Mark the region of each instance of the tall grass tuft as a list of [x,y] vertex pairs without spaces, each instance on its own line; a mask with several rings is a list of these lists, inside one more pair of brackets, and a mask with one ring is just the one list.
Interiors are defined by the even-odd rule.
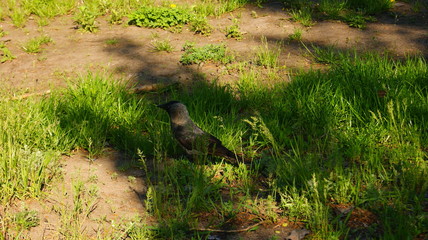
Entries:
[[145,130],[143,126],[150,124],[147,117],[149,106],[147,100],[138,98],[130,93],[124,83],[120,83],[105,75],[88,73],[90,74],[83,76],[67,89],[63,93],[55,95],[46,101],[46,108],[51,118],[57,120],[64,135],[68,136],[72,143],[71,148],[81,147],[87,149],[91,155],[96,155],[101,154],[106,146],[114,146],[122,150],[136,154],[137,147],[146,153],[151,154],[151,144],[146,136],[143,136]]
[[[260,85],[250,88],[241,88],[241,99],[256,107],[282,153],[274,156],[278,188],[284,194],[284,203],[290,213],[294,215],[293,208],[302,205],[301,197],[308,200],[311,212],[315,206],[323,207],[307,218],[310,224],[320,237],[327,238],[344,231],[328,214],[324,208],[325,204],[333,203],[350,204],[371,210],[384,217],[383,226],[388,226],[384,236],[399,234],[410,237],[421,231],[422,227],[416,220],[423,214],[420,208],[421,200],[428,186],[422,179],[427,179],[426,148],[428,134],[426,118],[428,111],[428,70],[426,62],[423,58],[412,58],[402,61],[376,55],[369,54],[350,58],[341,57],[328,72],[311,71],[298,74],[292,82],[271,88]],[[412,227],[407,225],[401,230],[392,227],[391,213],[404,206],[412,209]],[[315,189],[320,193],[316,196],[310,195]],[[390,201],[397,203],[391,211]]]
[[2,101],[0,104],[0,137],[0,186],[2,190],[0,197],[0,202],[4,204],[15,198],[39,197],[44,189],[48,186],[51,180],[56,174],[57,159],[60,153],[67,145],[67,140],[63,139],[55,122],[47,118],[41,110],[40,105],[31,101],[25,102],[10,102]]

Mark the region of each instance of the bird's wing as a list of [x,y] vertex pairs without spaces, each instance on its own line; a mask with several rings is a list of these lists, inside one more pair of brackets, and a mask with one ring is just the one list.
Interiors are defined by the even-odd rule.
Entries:
[[175,126],[174,133],[175,137],[182,146],[186,151],[191,152],[195,150],[201,152],[201,153],[205,152],[211,154],[223,157],[236,158],[234,153],[225,147],[223,145],[221,141],[212,135],[204,131],[197,126],[188,124],[190,125],[183,125]]
[[227,157],[235,159],[236,158],[234,153],[225,147],[223,145],[221,141],[212,135],[207,133],[209,136],[209,141],[208,150],[211,154],[223,157]]
[[198,138],[204,134],[204,132],[197,127],[196,126],[186,125],[176,125],[173,131],[174,135],[177,140],[185,149],[190,151],[194,149],[195,148],[195,144]]

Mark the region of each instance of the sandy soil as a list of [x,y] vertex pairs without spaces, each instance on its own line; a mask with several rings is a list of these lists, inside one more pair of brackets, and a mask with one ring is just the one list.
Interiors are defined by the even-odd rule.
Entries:
[[[203,66],[184,66],[179,63],[181,48],[186,41],[194,41],[201,45],[212,43],[224,43],[242,60],[250,59],[260,42],[260,38],[264,35],[271,44],[281,40],[285,43],[280,60],[288,69],[299,68],[306,69],[317,66],[300,45],[288,42],[288,38],[295,28],[303,28],[302,40],[308,45],[313,44],[321,46],[334,46],[344,49],[352,49],[386,51],[401,56],[408,54],[420,54],[428,56],[428,21],[426,13],[413,13],[407,4],[399,3],[391,12],[379,16],[377,22],[368,24],[367,29],[363,30],[352,28],[343,23],[332,21],[319,22],[312,27],[306,29],[297,23],[290,21],[290,16],[277,4],[271,4],[263,8],[251,6],[236,11],[221,18],[211,18],[209,22],[216,30],[208,37],[193,34],[185,27],[182,33],[173,33],[158,29],[139,28],[134,26],[110,25],[101,19],[98,33],[85,33],[76,29],[71,16],[60,17],[40,31],[34,19],[29,21],[24,29],[15,28],[8,22],[0,23],[0,25],[8,34],[1,39],[17,58],[0,65],[0,84],[14,91],[40,91],[66,85],[66,77],[85,72],[89,69],[103,68],[133,80],[143,85],[152,83],[189,80],[194,72],[203,72],[216,78],[222,67],[207,63]],[[20,47],[28,39],[45,34],[51,37],[55,43],[49,45],[41,54],[27,54]],[[232,24],[232,18],[240,15],[240,30],[245,33],[243,41],[225,38],[224,28]],[[150,43],[155,34],[161,39],[169,39],[176,50],[172,53],[154,52]],[[222,74],[219,79],[234,80],[233,76]],[[105,43],[110,39],[117,39],[119,43],[112,45]],[[250,16],[252,11],[257,12],[257,17]]]

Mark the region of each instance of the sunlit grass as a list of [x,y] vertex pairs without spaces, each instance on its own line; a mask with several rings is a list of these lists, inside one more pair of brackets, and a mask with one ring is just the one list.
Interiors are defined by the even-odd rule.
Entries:
[[[42,99],[11,100],[7,94],[2,94],[0,105],[0,166],[1,203],[6,204],[16,199],[40,198],[58,174],[58,161],[60,154],[79,148],[87,149],[91,157],[103,154],[106,148],[112,148],[125,153],[140,168],[144,170],[147,189],[143,203],[150,214],[158,219],[160,225],[150,226],[135,223],[123,231],[131,236],[155,236],[160,238],[188,239],[199,235],[193,231],[203,219],[211,224],[209,228],[222,228],[235,219],[239,213],[250,213],[259,221],[273,223],[282,217],[306,223],[315,238],[323,239],[338,238],[390,238],[411,239],[427,229],[424,208],[427,185],[428,103],[428,67],[425,59],[418,57],[397,60],[373,54],[342,53],[333,48],[319,48],[312,46],[308,51],[316,60],[330,65],[329,69],[294,73],[292,81],[276,76],[281,81],[268,83],[256,66],[242,65],[237,85],[231,86],[208,81],[201,75],[195,75],[194,84],[184,88],[173,88],[162,94],[135,95],[129,88],[129,84],[103,73],[89,73],[78,78],[66,88]],[[207,157],[196,163],[188,160],[172,135],[167,114],[155,105],[169,100],[178,100],[184,103],[196,124],[217,137],[245,163],[232,166],[217,158]],[[73,206],[78,214],[68,214],[66,207],[56,209],[62,214],[60,232],[67,237],[83,238],[80,226],[67,227],[66,223],[76,221],[89,210],[77,207],[91,206],[92,197],[87,199],[88,205],[82,204],[82,193],[89,191],[82,182],[74,181]],[[373,224],[362,230],[349,227],[350,216],[341,216],[334,212],[334,205],[343,205],[369,212],[376,218]],[[271,70],[278,65],[279,51],[271,51],[265,39],[258,55],[259,64]],[[190,43],[184,48],[191,49],[188,58],[221,53],[219,60],[225,57],[222,45],[197,48]],[[2,232],[8,231],[0,226]]]

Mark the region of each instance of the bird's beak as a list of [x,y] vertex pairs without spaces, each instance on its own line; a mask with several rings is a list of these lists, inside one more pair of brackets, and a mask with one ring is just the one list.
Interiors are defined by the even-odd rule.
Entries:
[[166,109],[166,108],[165,104],[159,104],[161,105],[157,105],[157,107],[164,109]]

